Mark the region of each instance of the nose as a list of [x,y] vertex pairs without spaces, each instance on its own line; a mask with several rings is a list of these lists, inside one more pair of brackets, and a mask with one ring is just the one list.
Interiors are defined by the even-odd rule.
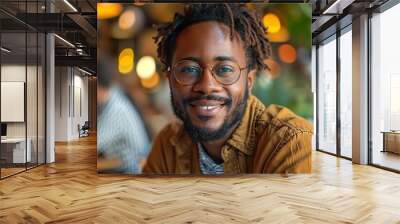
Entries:
[[200,80],[197,81],[193,86],[193,91],[202,93],[203,94],[208,95],[214,92],[218,92],[221,91],[222,87],[220,83],[216,80],[210,70],[210,69],[205,68],[204,70],[203,68],[203,73],[201,76]]

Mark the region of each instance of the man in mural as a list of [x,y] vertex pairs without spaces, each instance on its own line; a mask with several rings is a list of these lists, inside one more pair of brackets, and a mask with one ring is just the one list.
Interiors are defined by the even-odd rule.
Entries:
[[158,45],[158,55],[165,68],[171,91],[171,99],[175,114],[181,120],[167,125],[156,138],[144,169],[144,173],[157,174],[229,174],[252,173],[307,173],[311,171],[311,146],[312,126],[305,120],[284,107],[273,105],[266,107],[251,93],[257,72],[266,69],[264,60],[270,57],[270,45],[265,36],[266,31],[256,13],[242,4],[188,4],[183,14],[177,14],[172,22],[158,29],[159,35],[155,38]]
[[[99,75],[98,76],[97,101],[98,105],[97,132],[97,140],[98,160],[97,167],[99,172],[118,172],[130,174],[136,174],[141,173],[143,164],[149,152],[150,144],[144,124],[139,112],[129,99],[127,95],[118,84],[114,83],[112,78],[116,73],[112,61],[103,53],[101,59],[98,64]],[[132,127],[136,128],[132,132]]]

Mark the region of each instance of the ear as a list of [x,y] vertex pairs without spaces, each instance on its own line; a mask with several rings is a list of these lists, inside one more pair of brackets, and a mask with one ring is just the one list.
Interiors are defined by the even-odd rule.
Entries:
[[257,70],[255,69],[254,69],[250,71],[247,76],[247,83],[250,94],[252,90],[252,88],[253,88],[256,77]]
[[165,71],[165,73],[169,86],[172,87],[173,85],[173,77],[171,71]]
[[166,76],[168,79],[172,78],[172,67],[170,64],[168,65],[167,66],[164,71],[165,71]]

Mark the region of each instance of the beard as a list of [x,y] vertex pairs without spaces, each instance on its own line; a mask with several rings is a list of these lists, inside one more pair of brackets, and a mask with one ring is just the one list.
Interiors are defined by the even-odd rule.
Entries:
[[[173,108],[175,114],[183,123],[186,131],[195,143],[212,141],[220,139],[226,136],[230,130],[238,124],[241,120],[244,114],[247,105],[247,101],[249,96],[249,90],[246,83],[245,91],[243,96],[232,110],[232,98],[230,95],[227,97],[222,97],[214,95],[202,95],[195,97],[184,99],[181,105],[175,100],[171,90],[171,100]],[[193,124],[185,108],[192,102],[200,99],[214,100],[223,101],[226,107],[228,112],[233,111],[225,117],[223,123],[220,127],[215,130],[199,127]]]

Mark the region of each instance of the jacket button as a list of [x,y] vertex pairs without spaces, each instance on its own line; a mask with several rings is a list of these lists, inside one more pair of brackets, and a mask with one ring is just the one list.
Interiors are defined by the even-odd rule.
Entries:
[[226,157],[227,159],[229,155],[229,149],[228,148],[224,148],[222,151],[222,156],[225,161]]

